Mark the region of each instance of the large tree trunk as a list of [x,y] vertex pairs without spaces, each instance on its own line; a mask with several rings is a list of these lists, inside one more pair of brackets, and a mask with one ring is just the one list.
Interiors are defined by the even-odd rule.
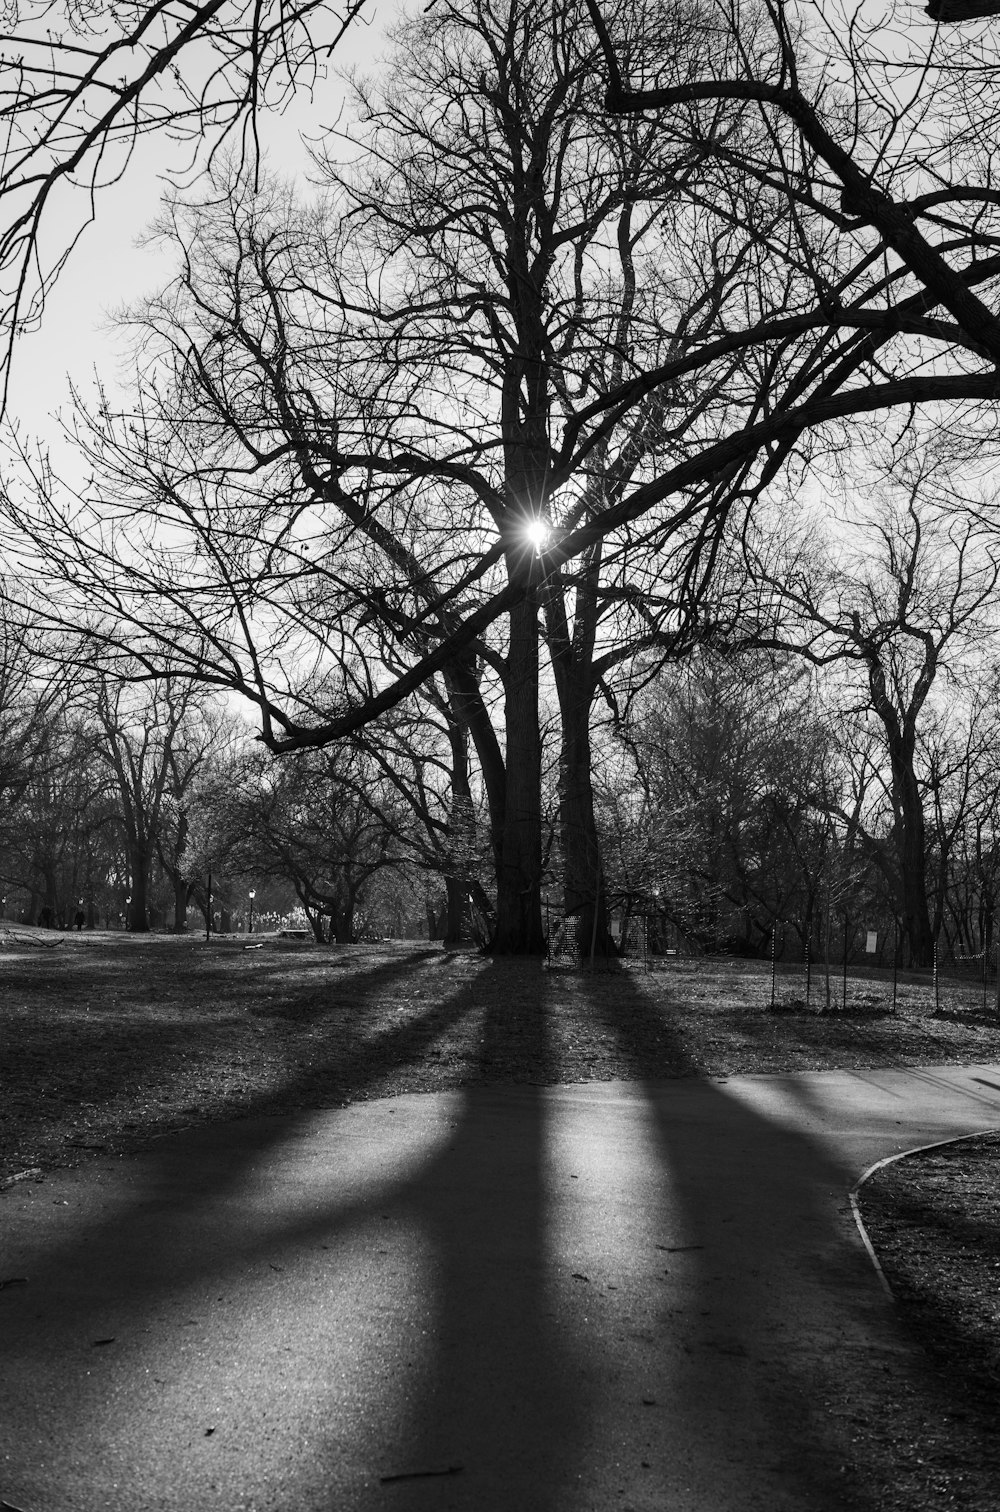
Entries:
[[172,879],[174,899],[174,916],[173,933],[187,932],[187,909],[192,890],[191,884],[175,873]]
[[460,877],[445,876],[446,902],[443,941],[444,945],[457,945],[465,938],[468,913],[468,892],[464,882]]
[[455,717],[454,701],[449,699],[448,735],[451,754],[451,801],[449,819],[449,845],[455,861],[455,871],[445,875],[446,902],[441,936],[446,946],[461,943],[468,918],[468,880],[474,861],[476,823],[471,791],[469,764],[469,729],[466,720]]
[[931,922],[927,894],[925,817],[917,779],[913,767],[912,744],[902,739],[890,748],[896,828],[895,838],[899,869],[899,903],[903,930],[908,940],[911,965],[923,967],[932,966],[934,956],[934,931]]
[[330,941],[342,945],[351,945],[354,941],[355,898],[351,895],[346,898],[333,904],[330,911]]
[[496,933],[492,948],[496,954],[544,954],[545,946],[541,904],[541,810],[540,791],[541,769],[538,711],[538,663],[539,641],[536,604],[531,596],[510,611],[510,644],[506,684],[505,730],[506,734],[506,800],[498,884]]
[[[562,700],[562,743],[560,785],[560,835],[564,868],[564,912],[572,921],[580,954],[605,956],[616,953],[608,928],[606,891],[594,810],[590,734],[590,701],[580,689],[580,696]],[[571,677],[568,681],[571,685],[578,681]]]
[[904,931],[908,939],[911,964],[925,967],[933,964],[934,948],[934,933],[928,907],[926,887],[926,861],[924,837],[923,814],[911,817],[909,824],[905,819],[899,847],[900,871],[900,907]]
[[546,584],[546,617],[549,649],[560,707],[562,738],[560,758],[560,842],[563,865],[564,913],[571,919],[581,956],[617,954],[608,926],[606,889],[594,808],[590,724],[595,683],[594,654],[599,605],[600,551],[596,550],[580,561],[571,626],[566,597],[568,589],[557,575]]
[[130,845],[128,852],[129,867],[131,876],[131,891],[126,924],[129,932],[149,932],[149,889],[148,884],[151,857],[146,849],[137,845]]
[[929,663],[921,679],[922,691],[913,693],[908,708],[900,716],[887,693],[885,671],[873,655],[869,665],[869,677],[873,706],[885,729],[892,779],[892,802],[895,822],[893,840],[899,872],[898,891],[902,929],[909,942],[911,965],[932,966],[934,955],[934,932],[931,924],[927,894],[925,817],[915,766],[917,717],[933,678],[933,665]]
[[[493,864],[498,877],[502,862],[504,817],[506,810],[506,771],[503,754],[488,710],[482,696],[474,657],[460,658],[445,670],[445,680],[451,713],[457,726],[467,729],[475,749],[487,796]],[[468,781],[468,754],[466,745],[464,794],[468,798],[471,814],[471,791]],[[458,798],[461,785],[461,775],[457,786],[454,779],[455,744],[453,740],[453,792]]]

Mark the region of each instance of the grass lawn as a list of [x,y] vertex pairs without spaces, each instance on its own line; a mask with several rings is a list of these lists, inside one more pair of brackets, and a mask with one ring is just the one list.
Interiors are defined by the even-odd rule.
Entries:
[[938,1011],[928,981],[901,981],[895,1013],[891,1011],[891,977],[854,977],[849,981],[847,1011],[821,1012],[823,982],[813,975],[810,1011],[804,1008],[805,977],[800,968],[778,974],[772,1010],[770,969],[757,961],[673,960],[646,971],[641,961],[606,974],[480,956],[421,943],[329,948],[265,938],[248,950],[246,940],[89,933],[66,935],[16,929],[0,934],[0,1183],[29,1168],[74,1164],[94,1149],[122,1153],[175,1128],[210,1121],[488,1081],[565,1082],[1000,1059],[1000,1020],[978,986],[946,985]]

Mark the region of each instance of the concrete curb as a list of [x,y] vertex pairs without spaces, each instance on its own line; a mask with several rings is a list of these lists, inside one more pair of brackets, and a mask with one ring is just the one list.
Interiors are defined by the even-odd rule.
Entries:
[[884,1291],[892,1303],[897,1300],[880,1263],[861,1216],[858,1200],[860,1189],[876,1172],[903,1159],[947,1146],[980,1138],[988,1135],[1000,1133],[1000,1129],[996,1125],[979,1130],[907,1149],[879,1160],[866,1169],[848,1192],[852,1213],[861,1238]]

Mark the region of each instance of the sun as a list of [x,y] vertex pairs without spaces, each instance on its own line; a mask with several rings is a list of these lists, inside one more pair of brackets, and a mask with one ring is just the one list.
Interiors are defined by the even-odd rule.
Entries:
[[540,555],[544,549],[550,534],[549,526],[539,517],[526,522],[524,529],[525,536],[536,552]]

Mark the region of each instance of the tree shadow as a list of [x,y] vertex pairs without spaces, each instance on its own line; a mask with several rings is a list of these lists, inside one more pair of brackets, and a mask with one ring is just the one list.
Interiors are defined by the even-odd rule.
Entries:
[[[253,990],[258,997],[271,984],[275,1001],[250,1004],[250,1018],[279,1021],[295,1032],[316,1029],[314,1065],[254,1096],[233,1095],[229,1117],[249,1117],[304,1101],[340,1101],[374,1083],[400,1065],[418,1061],[439,1034],[454,1021],[446,1003],[413,1013],[386,1032],[379,998],[406,982],[412,970],[441,953],[417,948],[371,965],[356,962],[348,980],[313,981],[311,971],[326,971],[331,961],[321,958],[306,959],[306,979],[289,983],[287,961],[281,958],[254,971]],[[59,1112],[82,1091],[90,1108],[113,1103],[126,1084],[131,1094],[137,1081],[153,1090],[190,1073],[192,1061],[211,1075],[210,1042],[246,1021],[248,1011],[240,996],[242,979],[218,964],[205,972],[200,961],[179,989],[205,996],[217,992],[213,1017],[196,1021],[195,1036],[184,1020],[181,1002],[164,1022],[141,1015],[116,1014],[112,1023],[64,1021],[40,1011],[35,1022],[18,1023],[16,1048],[8,1042],[5,1091],[10,1099],[17,1085],[39,1115],[37,1121],[43,1130],[47,1106]],[[52,992],[57,1000],[70,989],[84,990],[99,998],[104,968],[97,980],[30,975],[4,983],[10,998],[21,986],[29,993]],[[103,1147],[141,1147],[141,1131],[126,1140],[102,1134]],[[205,1116],[226,1116],[218,1098],[205,1107]],[[164,954],[165,962],[176,961],[186,942]],[[185,1112],[184,1124],[200,1115],[196,1105]],[[31,1138],[31,1121],[23,1119],[22,1138]],[[13,1055],[25,1070],[15,1083]],[[337,1010],[331,1019],[331,999],[339,999]]]
[[[330,1484],[339,1484],[343,1505],[381,1504],[383,1473],[400,1494],[447,1506],[431,1478],[409,1474],[445,1465],[478,1505],[483,1486],[509,1488],[518,1507],[546,1507],[552,1469],[522,1453],[526,1418],[547,1461],[571,1451],[576,1406],[566,1383],[558,1330],[544,1306],[545,1226],[543,1107],[537,1086],[453,1095],[445,1110],[418,1097],[341,1113],[333,1131],[309,1116],[194,1131],[131,1164],[120,1183],[96,1165],[79,1177],[62,1177],[31,1194],[27,1244],[6,1259],[31,1281],[0,1296],[10,1327],[7,1383],[18,1383],[4,1495],[41,1505],[61,1503],[69,1473],[87,1486],[80,1506],[114,1506],[104,1445],[119,1469],[128,1462],[121,1505],[147,1505],[165,1448],[161,1425],[142,1441],[154,1409],[165,1423],[179,1505],[233,1506],[249,1484],[207,1483],[192,1398],[222,1416],[242,1372],[250,1410],[218,1442],[236,1444],[257,1495],[269,1492],[259,1432],[273,1404],[274,1381],[261,1385],[260,1369],[286,1375],[290,1348],[330,1408],[322,1425],[284,1424],[282,1479],[297,1486],[288,1506],[328,1506]],[[474,982],[368,1046],[372,1072],[478,1008]],[[505,1063],[507,1037],[523,1041],[527,1016],[539,1075],[547,1077],[541,992],[529,1005],[493,1002],[483,1035],[482,1065]],[[45,1465],[32,1465],[16,1448],[18,1425],[31,1443],[30,1421],[63,1446]],[[419,1384],[417,1409],[385,1385],[386,1373],[411,1368]],[[54,1228],[48,1192],[67,1192],[81,1207]],[[184,1362],[204,1328],[208,1353]],[[405,1317],[393,1313],[394,1286],[408,1299]],[[124,1420],[113,1410],[125,1391],[132,1403]],[[229,1297],[237,1298],[238,1318],[227,1321]],[[385,1130],[399,1111],[398,1132]]]
[[[834,1212],[845,1174],[812,1140],[779,1126],[695,1074],[663,1085],[659,1068],[686,1064],[669,1022],[626,975],[585,986],[592,1012],[620,1042],[641,1086],[548,1090],[541,1085],[496,1086],[191,1132],[116,1174],[96,1166],[82,1178],[62,1178],[26,1196],[25,1244],[5,1261],[30,1282],[0,1292],[9,1325],[7,1481],[0,1490],[16,1504],[64,1504],[67,1478],[86,1487],[79,1509],[196,1506],[214,1512],[257,1500],[303,1510],[400,1507],[548,1512],[597,1506],[732,1508],[748,1505],[747,1487],[781,1512],[877,1506],[875,1467],[850,1460],[850,1413],[870,1410],[874,1397],[851,1389],[858,1377],[881,1382],[902,1351],[861,1248],[847,1244]],[[489,994],[482,1025],[481,1070],[516,1065],[540,1083],[554,1080],[551,981],[540,967],[514,995]],[[484,1011],[476,980],[356,1049],[355,1069],[369,1084],[433,1035]],[[55,1225],[48,1193],[84,1203]],[[48,1434],[59,1449],[33,1465],[30,1449]]]
[[[669,1087],[646,1082],[662,1164],[678,1209],[680,1235],[677,1261],[693,1285],[693,1307],[702,1322],[692,1329],[690,1311],[676,1321],[691,1344],[675,1391],[677,1408],[699,1448],[691,1472],[720,1506],[740,1504],[741,1478],[768,1488],[773,1507],[874,1509],[879,1503],[876,1485],[889,1467],[858,1462],[851,1445],[850,1419],[869,1410],[870,1396],[852,1390],[866,1370],[881,1380],[900,1347],[867,1258],[837,1221],[837,1197],[846,1205],[846,1175],[815,1140],[762,1116],[725,1091],[724,1080],[694,1079]],[[661,1012],[628,976],[622,977],[618,1004],[595,996],[593,1007],[638,1062],[655,1066],[670,1026],[668,1014]]]

